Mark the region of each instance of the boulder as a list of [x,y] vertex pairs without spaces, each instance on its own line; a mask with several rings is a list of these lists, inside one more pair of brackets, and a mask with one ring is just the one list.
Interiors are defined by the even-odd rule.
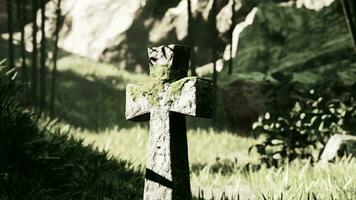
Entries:
[[[356,136],[351,135],[347,135],[335,134],[329,139],[321,155],[319,162],[322,165],[327,163],[332,160],[338,156],[342,156],[345,152],[346,149],[350,154],[355,153],[356,153],[356,149],[351,147],[355,147],[356,141]],[[350,147],[349,148],[349,149],[346,148]]]
[[[353,85],[356,81],[353,71],[356,67],[354,56],[350,50],[351,38],[342,12],[340,12],[341,6],[339,0],[318,11],[297,7],[296,3],[280,4],[269,2],[261,3],[257,9],[253,9],[244,22],[237,26],[235,30],[243,24],[243,31],[239,31],[238,39],[233,40],[239,44],[234,44],[237,53],[233,60],[233,72],[230,76],[225,68],[219,77],[222,82],[229,82],[220,85],[224,91],[223,96],[225,104],[225,111],[233,124],[240,124],[246,127],[255,114],[251,115],[250,113],[258,113],[271,112],[277,114],[283,111],[277,108],[287,108],[293,97],[289,95],[291,91],[303,88],[314,88],[321,84],[330,85],[329,80],[334,80],[346,85]],[[288,84],[280,83],[273,75],[278,73],[291,78]],[[276,83],[278,87],[278,92],[275,87],[266,87],[262,91],[261,87],[266,83]],[[253,108],[253,111],[244,111],[245,108]],[[294,87],[283,87],[288,85]],[[238,110],[242,107],[242,111]]]
[[125,34],[132,25],[137,14],[144,4],[143,0],[132,0],[128,1],[124,0],[93,0],[89,1],[83,0],[65,0],[62,5],[62,12],[65,13],[65,18],[64,25],[61,32],[61,39],[59,43],[59,46],[67,51],[97,60],[102,56],[108,46],[120,42],[125,39]]

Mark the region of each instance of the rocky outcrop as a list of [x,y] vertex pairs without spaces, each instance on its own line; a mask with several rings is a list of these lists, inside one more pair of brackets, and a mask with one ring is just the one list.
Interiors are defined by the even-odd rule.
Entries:
[[[220,77],[222,84],[225,110],[233,125],[243,126],[251,121],[251,116],[256,116],[255,113],[273,112],[279,105],[269,103],[273,102],[292,102],[289,92],[291,88],[283,87],[283,85],[294,85],[299,88],[307,89],[323,85],[329,85],[333,82],[339,82],[347,86],[356,83],[355,75],[356,61],[352,48],[352,44],[339,0],[332,4],[318,11],[304,8],[298,8],[296,3],[290,4],[263,3],[259,5],[252,24],[246,27],[239,35],[239,44],[237,48],[237,54],[234,59],[233,74],[229,75],[224,70]],[[285,77],[291,77],[290,83],[284,84],[275,79],[275,74],[279,74]],[[243,110],[250,107],[254,108],[254,112],[238,111],[240,107]],[[276,87],[280,88],[280,91],[276,91]],[[238,125],[238,121],[243,125]],[[277,92],[272,93],[273,89]]]
[[[61,34],[60,47],[67,51],[97,60],[108,62],[115,63],[122,68],[135,69],[139,71],[146,66],[146,53],[141,51],[148,46],[152,46],[175,42],[176,43],[186,44],[187,36],[187,22],[188,18],[187,9],[187,0],[173,0],[168,2],[163,0],[132,0],[128,1],[122,0],[93,0],[89,1],[83,0],[62,0],[62,12],[65,16],[65,22]],[[193,16],[194,37],[197,54],[202,56],[197,56],[196,61],[198,65],[203,65],[213,61],[210,57],[212,49],[209,17],[212,15],[211,10],[213,0],[191,0]],[[232,27],[245,20],[246,15],[260,2],[258,1],[251,2],[239,0],[235,0],[235,6],[232,10],[233,0],[217,0],[218,13],[217,17],[217,28],[219,32],[219,36],[217,48],[219,52],[223,52],[225,48],[226,44],[230,43]],[[317,10],[329,5],[335,0],[292,0],[284,5],[295,5],[298,7],[304,7]],[[0,32],[6,32],[6,0],[0,0]],[[241,31],[241,25],[234,33],[234,51],[235,53],[239,34]],[[236,13],[232,21],[232,11]],[[54,10],[48,10],[49,14]]]
[[[61,34],[60,47],[67,51],[88,57],[94,60],[99,60],[107,62],[116,63],[119,67],[137,71],[146,70],[147,57],[146,52],[141,50],[149,46],[154,46],[169,43],[174,43],[187,44],[187,29],[188,25],[187,0],[178,0],[168,3],[164,1],[142,0],[132,0],[128,1],[122,0],[115,1],[111,0],[95,0],[91,1],[79,0],[64,0],[62,8],[65,15],[65,22]],[[211,62],[210,56],[212,51],[210,26],[209,21],[211,14],[212,0],[191,0],[193,16],[193,25],[197,55],[201,54],[206,56],[197,59],[197,64],[202,65]],[[231,23],[231,10],[232,0],[219,0],[217,4],[219,13],[217,26],[223,28],[217,28],[220,32],[220,36],[217,43],[221,52],[225,47],[225,41],[229,38]],[[244,19],[248,9],[242,9],[241,2],[235,6],[236,16],[235,23]]]
[[143,5],[141,0],[132,0],[128,1],[124,0],[119,0],[115,1],[109,0],[93,0],[89,1],[83,0],[67,0],[63,2],[63,12],[66,13],[65,18],[64,26],[61,33],[60,47],[68,51],[84,56],[88,57],[94,60],[99,60],[99,59],[105,51],[107,47],[115,43],[119,43],[125,39],[125,32],[131,27],[138,12]]

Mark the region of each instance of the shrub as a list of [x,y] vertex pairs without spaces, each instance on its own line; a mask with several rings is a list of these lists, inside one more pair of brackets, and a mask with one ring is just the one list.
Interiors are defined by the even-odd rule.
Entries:
[[336,133],[343,134],[351,132],[354,128],[356,116],[355,85],[348,90],[344,87],[338,87],[343,89],[342,96],[330,95],[330,90],[324,89],[324,93],[320,91],[311,90],[307,93],[300,95],[296,95],[294,107],[284,113],[275,114],[267,113],[259,117],[258,121],[253,124],[253,130],[255,134],[265,134],[266,137],[264,141],[251,147],[250,150],[254,147],[261,156],[261,161],[269,166],[277,166],[287,161],[290,162],[298,158],[305,159],[310,159],[311,162],[315,162],[319,157],[322,150],[330,136]]

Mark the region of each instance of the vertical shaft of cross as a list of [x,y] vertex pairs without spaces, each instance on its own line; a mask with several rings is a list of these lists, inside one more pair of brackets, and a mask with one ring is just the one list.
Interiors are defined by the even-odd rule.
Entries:
[[170,111],[156,108],[151,110],[150,117],[150,125],[148,151],[146,167],[145,187],[144,192],[144,200],[168,199],[172,199],[173,186],[172,181],[171,161],[170,158],[171,146],[170,144],[171,138],[169,126],[170,124],[168,119],[169,117],[169,112]]
[[143,86],[128,84],[126,91],[126,119],[135,121],[150,120],[150,125],[148,151],[146,170],[144,194],[144,200],[191,200],[192,198],[189,177],[188,150],[185,115],[199,117],[211,117],[212,111],[211,103],[212,97],[212,85],[211,81],[194,77],[187,77],[189,61],[189,48],[177,45],[170,45],[166,46],[154,47],[148,49],[151,83]]
[[163,108],[159,109],[154,109],[151,111],[150,130],[150,139],[148,147],[148,154],[146,168],[146,173],[144,195],[144,200],[166,200],[187,200],[191,199],[191,193],[189,177],[188,153],[186,130],[186,124],[185,116],[182,114],[171,112]]

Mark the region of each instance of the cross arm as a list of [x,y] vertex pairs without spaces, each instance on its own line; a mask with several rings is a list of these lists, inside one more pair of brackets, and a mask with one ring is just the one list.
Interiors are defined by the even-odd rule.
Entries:
[[132,84],[128,84],[126,87],[126,95],[125,116],[127,120],[136,121],[148,121],[150,117],[150,105],[147,99],[142,91],[142,86]]
[[213,84],[211,80],[201,78],[193,77],[187,77],[175,82],[170,85],[169,92],[171,103],[170,111],[176,112],[192,116],[198,117],[211,118],[213,111]]

